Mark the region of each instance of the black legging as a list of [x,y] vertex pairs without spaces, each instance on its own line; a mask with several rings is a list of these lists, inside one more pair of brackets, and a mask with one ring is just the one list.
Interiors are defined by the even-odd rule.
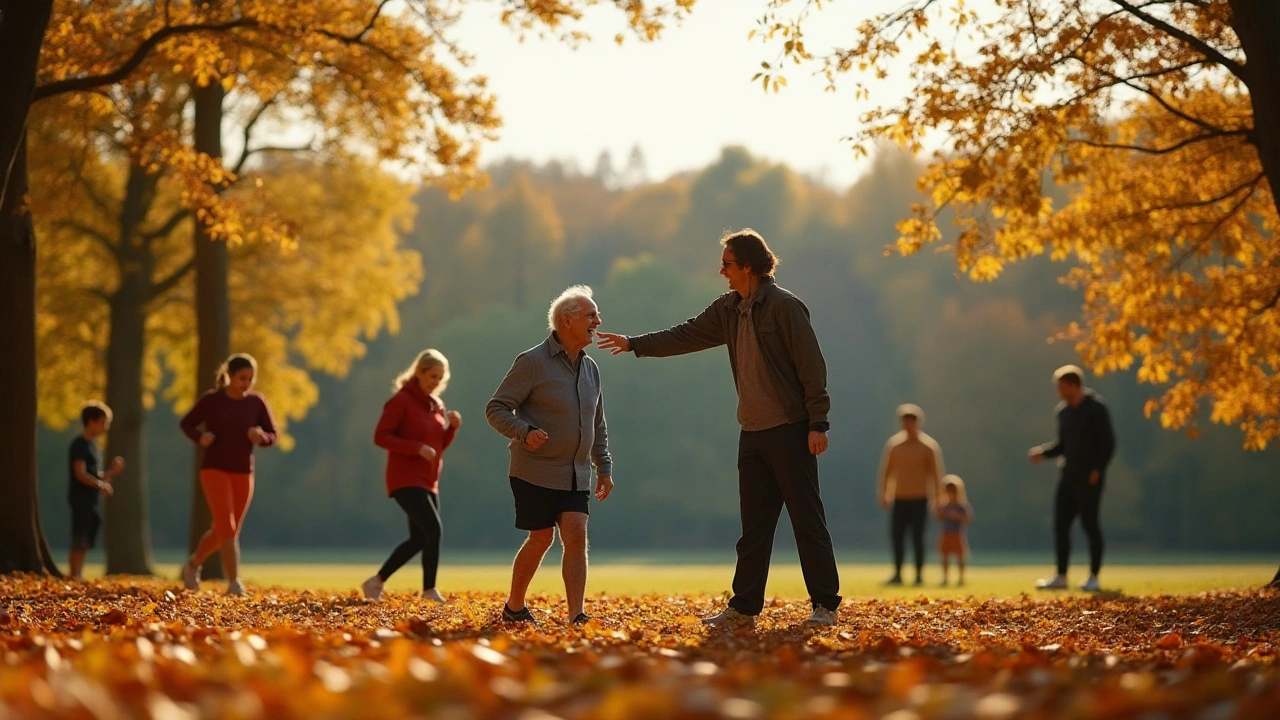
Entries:
[[1071,548],[1071,526],[1076,516],[1080,517],[1082,527],[1087,537],[1090,551],[1090,572],[1095,575],[1100,571],[1103,557],[1104,543],[1099,521],[1100,505],[1104,481],[1100,480],[1096,485],[1090,485],[1085,481],[1063,479],[1059,481],[1056,495],[1054,531],[1058,574],[1063,575],[1067,573]]
[[378,572],[378,577],[385,581],[416,554],[420,552],[423,571],[423,590],[435,588],[439,561],[442,533],[442,524],[439,509],[439,495],[423,488],[412,487],[395,490],[391,496],[401,507],[409,519],[409,538],[396,547]]
[[894,555],[895,577],[900,577],[905,555],[905,542],[908,529],[912,531],[912,538],[915,548],[916,578],[921,579],[924,563],[924,537],[927,514],[928,499],[894,500],[891,518],[891,535]]

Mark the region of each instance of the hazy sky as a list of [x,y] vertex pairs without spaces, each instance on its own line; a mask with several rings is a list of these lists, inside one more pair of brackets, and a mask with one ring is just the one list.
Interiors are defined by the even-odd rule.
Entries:
[[[610,149],[619,168],[634,144],[643,148],[653,180],[709,163],[726,144],[741,144],[759,156],[785,162],[803,173],[824,173],[833,185],[852,182],[864,168],[841,139],[851,134],[865,105],[855,102],[848,81],[837,93],[824,93],[825,81],[806,68],[793,66],[787,73],[789,85],[779,94],[767,93],[749,79],[775,51],[747,37],[765,8],[764,0],[699,0],[690,18],[654,43],[640,43],[631,37],[620,47],[611,40],[624,23],[621,14],[610,8],[593,8],[583,24],[594,40],[575,51],[553,40],[528,39],[521,45],[498,22],[492,6],[480,5],[456,28],[455,37],[476,56],[476,70],[488,76],[505,121],[501,140],[487,148],[486,159],[513,156],[539,161],[574,158],[585,171],[593,168],[600,150]],[[881,7],[897,6],[899,0],[851,0],[831,4],[818,15],[806,47],[814,53],[851,38],[855,24]],[[884,97],[904,93],[903,85],[884,82]]]

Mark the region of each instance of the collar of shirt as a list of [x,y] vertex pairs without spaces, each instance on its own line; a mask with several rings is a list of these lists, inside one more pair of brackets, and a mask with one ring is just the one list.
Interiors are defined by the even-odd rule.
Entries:
[[747,313],[753,305],[761,303],[768,292],[776,285],[776,281],[771,276],[762,278],[756,290],[746,299],[748,303],[742,304],[743,297],[739,294],[734,292],[728,303],[729,307],[737,309],[743,314]]
[[[571,360],[568,355],[567,351],[559,341],[556,333],[552,332],[547,341],[549,351],[551,356],[563,355],[566,360]],[[585,347],[579,351],[577,358],[581,358],[585,353]]]

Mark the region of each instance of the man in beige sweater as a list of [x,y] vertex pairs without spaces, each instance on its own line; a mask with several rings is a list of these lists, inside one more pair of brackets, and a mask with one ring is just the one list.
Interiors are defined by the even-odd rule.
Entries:
[[906,532],[910,529],[915,547],[916,585],[923,585],[924,537],[926,522],[941,494],[940,483],[945,472],[940,446],[933,438],[918,429],[923,421],[923,411],[915,404],[903,404],[896,411],[904,429],[888,439],[883,451],[877,485],[878,498],[883,508],[891,511],[891,533],[895,573],[886,585],[902,585],[901,570],[904,559]]

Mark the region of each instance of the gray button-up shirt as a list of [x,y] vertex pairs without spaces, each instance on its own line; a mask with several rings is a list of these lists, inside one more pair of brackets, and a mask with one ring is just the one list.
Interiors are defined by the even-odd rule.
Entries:
[[[509,475],[535,485],[558,490],[591,490],[591,463],[599,475],[612,476],[612,471],[599,370],[593,358],[580,351],[577,370],[553,333],[545,342],[520,354],[486,407],[486,419],[495,430],[512,441],[508,445],[511,455]],[[537,451],[529,450],[523,442],[534,427],[548,434],[548,440]]]

